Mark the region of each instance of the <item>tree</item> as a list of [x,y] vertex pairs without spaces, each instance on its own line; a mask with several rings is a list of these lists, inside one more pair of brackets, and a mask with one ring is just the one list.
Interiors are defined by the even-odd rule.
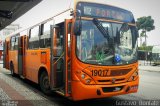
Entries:
[[146,32],[150,32],[150,31],[155,29],[154,22],[154,21],[151,16],[146,16],[148,17],[145,16],[143,17],[138,18],[136,23],[137,25],[138,30],[141,30],[140,39],[143,37],[145,37],[145,46],[147,46],[147,36]]
[[[154,21],[151,16],[146,16],[148,17],[145,16],[143,17],[138,18],[136,23],[137,25],[138,30],[142,30],[140,35],[142,36],[140,37],[144,36],[145,38],[145,49],[147,45],[147,37],[146,32],[150,32],[150,31],[155,29],[154,22]],[[146,49],[145,55],[146,61],[147,59],[147,51]]]
[[[142,43],[142,38],[145,37],[145,31],[142,31],[140,35],[140,46],[144,46],[143,45],[145,42]],[[146,34],[146,36],[147,36],[147,35]]]
[[145,46],[147,47],[141,46],[143,47],[138,47],[138,50],[143,51],[152,52],[153,46]]

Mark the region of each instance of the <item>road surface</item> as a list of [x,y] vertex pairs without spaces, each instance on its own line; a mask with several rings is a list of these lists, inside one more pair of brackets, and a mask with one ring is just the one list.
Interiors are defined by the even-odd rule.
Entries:
[[[48,105],[59,106],[69,105],[79,106],[77,105],[84,106],[89,106],[87,105],[96,106],[105,106],[110,105],[108,106],[116,105],[120,105],[122,106],[122,104],[118,104],[120,100],[121,101],[132,100],[131,102],[137,101],[141,101],[148,100],[146,101],[153,100],[160,100],[160,72],[158,72],[144,71],[140,70],[140,82],[139,89],[138,93],[124,95],[107,98],[99,99],[86,100],[82,101],[74,102],[63,97],[55,93],[54,92],[51,96],[47,96],[42,93],[37,85],[29,81],[20,79],[20,78],[11,76],[9,71],[3,70],[5,69],[0,68],[0,79],[7,80],[7,83],[11,84],[16,83],[15,85],[19,84],[20,86],[18,87],[23,87],[22,90],[23,95],[25,96],[30,93],[32,94],[27,96],[27,99],[28,97],[32,98],[28,100],[38,101],[37,102],[41,101],[41,103],[45,103],[47,105],[46,103],[48,103]],[[157,104],[154,106],[158,106],[160,105],[160,101],[156,101]],[[35,98],[42,98],[40,99],[35,99],[30,97],[33,95],[35,95]],[[12,80],[12,82],[8,81],[11,80]],[[26,95],[23,94],[27,93],[26,94]],[[145,105],[148,106],[150,105]],[[27,90],[24,90],[25,89]]]

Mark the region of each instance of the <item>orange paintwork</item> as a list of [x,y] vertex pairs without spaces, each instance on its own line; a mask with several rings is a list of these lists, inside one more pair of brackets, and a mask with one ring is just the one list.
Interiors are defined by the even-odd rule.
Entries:
[[18,73],[18,60],[17,62],[18,58],[18,51],[16,50],[10,51],[9,49],[9,62],[12,62],[14,66],[14,71],[17,75]]
[[[27,47],[28,43],[28,38],[24,39],[26,38],[23,36],[22,37],[24,38],[22,38],[26,43],[26,45],[22,45],[23,50],[24,54],[23,59],[23,67],[24,65],[23,72],[23,76],[28,79],[36,83],[38,83],[38,73],[40,68],[42,67],[46,68],[47,71],[49,75],[50,73],[50,57],[49,59],[50,55],[50,48],[42,49],[34,50],[24,49]],[[14,73],[18,74],[18,50],[10,50],[9,48],[9,57],[8,61],[9,63],[12,62],[14,66]],[[46,52],[46,55],[41,54],[41,52]],[[10,39],[11,38],[6,38],[9,39]],[[5,67],[5,68],[9,69],[6,67]],[[7,40],[9,41],[11,40]]]
[[[72,96],[70,97],[74,100],[80,100],[94,98],[110,97],[111,96],[120,95],[130,93],[137,92],[137,89],[131,90],[127,92],[126,91],[127,87],[130,86],[134,86],[139,84],[139,76],[135,81],[129,82],[128,81],[129,79],[133,73],[137,68],[138,67],[138,63],[136,63],[124,66],[100,66],[85,64],[79,61],[76,56],[75,49],[76,47],[75,36],[72,36],[71,45],[71,56],[68,56],[68,54],[66,54],[66,62],[65,66],[67,70],[68,68],[68,62],[71,61],[71,94],[67,94],[64,96]],[[24,77],[36,83],[38,83],[38,74],[40,67],[44,67],[47,71],[49,76],[50,76],[50,48],[45,48],[47,49],[27,50],[27,48],[24,52],[25,54],[23,58],[24,62],[23,64],[24,66]],[[132,69],[129,73],[123,76],[105,77],[107,78],[101,77],[96,77],[98,76],[92,77],[91,72],[90,70],[97,69],[109,70],[124,69],[130,69],[128,68]],[[18,74],[18,63],[17,56],[18,51],[16,50],[12,51],[9,51],[9,62],[11,62],[12,61],[14,65],[14,72]],[[102,87],[114,87],[117,86],[124,86],[122,90],[117,92],[112,92],[104,93],[102,89]],[[110,80],[113,78],[120,79],[125,78],[123,83],[112,84],[111,82],[106,83],[102,82],[98,82],[98,80]],[[85,73],[86,74],[90,77],[93,82],[89,85],[85,84],[85,80],[83,81],[82,82],[81,76],[81,72]],[[68,74],[67,72],[65,79],[66,77],[66,93],[68,89]],[[101,95],[97,95],[97,90],[99,90],[101,91]],[[23,50],[26,46],[23,45]],[[45,52],[45,54],[40,54],[43,52]],[[66,51],[68,51],[68,48],[66,48]],[[27,43],[27,39],[22,39],[25,40],[26,40]],[[68,41],[65,42],[68,44]],[[67,22],[71,22],[71,19],[70,21]]]
[[[124,91],[128,88],[127,87],[135,86],[139,85],[139,76],[135,81],[129,82],[128,81],[129,79],[136,70],[138,71],[138,62],[137,62],[133,64],[126,65],[120,66],[102,66],[92,65],[86,64],[81,62],[77,59],[75,49],[74,51],[76,45],[75,38],[76,40],[75,36],[73,36],[72,51],[72,57],[71,59],[72,63],[72,67],[71,71],[72,75],[72,95],[71,95],[73,100],[79,100],[95,98],[100,98],[113,96],[117,95],[121,95],[131,93],[137,92],[138,89],[131,90],[128,92]],[[127,74],[122,76],[106,77],[97,77],[99,76],[92,77],[91,70],[94,70],[92,69],[96,70],[100,69],[105,70],[113,70],[128,69],[133,69]],[[117,86],[124,86],[124,87],[121,91],[117,92],[111,92],[105,93],[102,91],[102,87],[115,87]],[[91,85],[84,84],[82,80],[80,75],[78,75],[82,73],[80,72],[82,72],[90,76],[93,81],[93,83],[91,83]],[[98,80],[110,80],[113,78],[120,79],[125,78],[123,81],[125,82],[120,82],[113,84],[111,82],[105,83],[98,83]],[[97,95],[97,90],[99,90],[101,91],[101,95]]]
[[[139,80],[138,78],[136,81],[132,82],[128,82],[120,84],[108,85],[84,85],[82,82],[78,81],[72,81],[72,93],[73,91],[72,96],[73,100],[78,101],[76,100],[81,100],[95,98],[100,98],[109,97],[113,96],[126,94],[130,93],[134,93],[137,92],[137,89],[133,90],[131,90],[128,92],[124,91],[126,90],[128,86],[133,86],[138,84]],[[115,87],[117,86],[124,86],[124,87],[121,91],[115,92],[111,92],[105,93],[102,91],[102,87]],[[101,91],[101,95],[97,95],[97,90],[100,90]]]
[[[129,81],[130,78],[134,73],[136,70],[138,73],[138,62],[131,64],[120,66],[102,66],[86,64],[77,59],[76,54],[76,37],[73,33],[75,19],[74,18],[69,20],[69,19],[65,20],[65,28],[68,29],[68,23],[72,23],[71,34],[71,45],[72,46],[68,47],[68,35],[69,31],[65,30],[65,36],[64,36],[66,40],[65,43],[66,45],[64,53],[66,58],[65,59],[65,66],[64,66],[66,70],[63,70],[66,72],[65,77],[65,92],[64,96],[68,97],[74,100],[81,100],[95,98],[99,98],[110,97],[112,96],[125,94],[137,92],[137,88],[126,91],[129,87],[135,86],[137,87],[139,83],[139,76],[137,75],[136,79],[133,81]],[[40,49],[31,50],[27,49],[28,43],[28,36],[24,35],[22,39],[25,43],[22,46],[24,55],[23,58],[23,76],[28,79],[36,83],[38,83],[38,76],[39,70],[41,67],[45,68],[48,74],[50,80],[51,67],[50,58],[51,49],[50,48]],[[123,70],[129,70],[129,72],[122,75],[114,76],[111,75],[106,77],[92,76],[91,70],[106,70],[110,72],[109,75],[114,69],[114,71]],[[15,73],[19,74],[18,73],[18,69],[17,50],[15,51],[9,51],[8,63],[9,62],[13,61]],[[120,87],[118,86],[123,86],[122,90],[114,92],[104,92],[102,88],[115,87]],[[53,48],[56,47],[56,43],[57,33],[58,29],[52,29],[56,31],[54,31],[53,38],[54,41]],[[81,76],[83,72],[86,76],[86,78],[90,79],[91,83],[90,84],[86,84],[86,79],[82,79]],[[113,83],[112,83],[113,78],[114,79],[120,80]],[[68,70],[69,65],[67,64],[71,61],[70,70]],[[53,50],[53,54],[57,54],[57,51]],[[68,52],[69,49],[71,49],[71,53],[69,55]],[[71,76],[71,81],[69,81],[68,76]],[[71,93],[67,93],[69,89],[71,89]],[[100,93],[100,95],[97,94],[97,89]],[[10,40],[10,38],[7,38],[8,43]],[[106,21],[112,22],[112,20],[108,20]],[[69,88],[69,83],[71,86],[71,88]],[[70,74],[72,75],[69,75],[69,71],[71,71]],[[54,76],[57,77],[59,76]]]
[[7,38],[6,38],[4,47],[5,45],[6,47],[6,52],[5,56],[6,54],[5,61],[5,66],[3,66],[7,69],[9,69],[9,50],[10,40],[11,39]]
[[[25,60],[26,72],[26,78],[29,79],[34,82],[38,83],[38,74],[40,67],[42,67],[46,68],[47,71],[50,76],[50,57],[49,59],[50,55],[50,49],[43,49],[41,50],[26,50],[26,60],[25,58],[26,62]],[[46,52],[46,57],[47,57],[45,61],[46,61],[45,63],[40,59],[45,59],[43,58],[45,57],[41,58],[42,57],[41,52]]]
[[[97,66],[93,65],[85,64],[79,61],[76,56],[75,49],[76,47],[75,36],[72,36],[71,45],[71,56],[68,56],[68,54],[66,54],[66,62],[65,66],[67,70],[67,68],[68,62],[71,61],[71,94],[67,94],[64,96],[68,96],[70,95],[73,100],[80,100],[94,98],[110,97],[111,96],[120,95],[130,93],[137,92],[137,89],[131,90],[128,92],[124,91],[126,90],[128,86],[134,86],[139,84],[139,76],[135,81],[129,82],[127,81],[131,76],[138,66],[138,63],[136,63],[124,66]],[[45,48],[47,49],[28,50],[27,49],[23,52],[25,53],[23,60],[24,58],[24,64],[23,62],[24,68],[24,77],[36,83],[38,83],[38,74],[40,67],[44,67],[47,71],[49,76],[50,76],[50,48]],[[100,77],[94,76],[96,77],[92,77],[90,70],[97,69],[111,70],[122,69],[128,69],[128,68],[132,69],[129,73],[123,76],[109,77],[108,78]],[[17,50],[13,51],[9,51],[9,62],[11,62],[12,61],[14,65],[14,72],[18,74],[17,51]],[[113,92],[105,93],[102,91],[102,87],[114,87],[117,86],[124,86],[122,90],[117,92]],[[124,77],[125,79],[123,83],[112,84],[111,82],[108,82],[108,84],[103,82],[101,83],[98,82],[98,80],[110,80],[113,78],[120,79]],[[81,73],[83,69],[83,73],[87,74],[91,78],[93,82],[89,85],[85,84],[84,81],[81,80]],[[68,74],[66,74],[66,88],[68,88],[67,86],[68,78]],[[97,90],[99,90],[101,91],[101,95],[97,95]],[[47,54],[41,54],[41,52],[45,52]],[[23,50],[26,46],[23,45]],[[22,39],[24,40],[29,41],[26,39]],[[66,93],[67,91],[69,89],[66,89]],[[68,44],[68,41],[65,42]],[[68,51],[68,48],[65,49]],[[70,21],[67,22],[71,22],[71,19]],[[53,52],[56,53],[56,52],[57,51]],[[88,67],[90,68],[85,68]]]

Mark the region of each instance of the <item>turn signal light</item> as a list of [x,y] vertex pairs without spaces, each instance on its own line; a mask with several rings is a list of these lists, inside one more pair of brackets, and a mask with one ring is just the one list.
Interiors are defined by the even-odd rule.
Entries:
[[136,70],[129,79],[128,81],[135,81],[138,77],[138,70]]

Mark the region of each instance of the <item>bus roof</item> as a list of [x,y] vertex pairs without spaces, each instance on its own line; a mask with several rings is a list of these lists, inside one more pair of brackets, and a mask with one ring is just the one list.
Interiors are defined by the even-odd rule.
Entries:
[[75,9],[78,2],[84,2],[95,3],[99,4],[106,5],[118,8],[126,11],[131,12],[129,11],[124,9],[116,6],[106,4],[101,2],[97,2],[97,0],[72,0],[71,2],[71,6],[70,6],[65,10],[57,14],[56,14],[52,17],[50,17],[47,19],[38,23],[39,24],[31,25],[30,27],[26,27],[18,30],[12,33],[7,36],[6,37],[6,38],[9,37],[13,36],[18,33],[22,32],[33,27],[41,24],[46,22],[47,21],[51,20],[56,17],[64,13]]
[[98,0],[74,0],[74,10],[75,8],[77,3],[80,2],[84,2],[95,3],[99,4],[106,5],[114,7],[125,10],[126,11],[131,12],[132,14],[132,12],[128,10],[118,6],[116,6],[102,2],[98,2]]
[[18,33],[25,31],[28,29],[33,28],[33,27],[41,24],[53,19],[59,16],[64,13],[69,11],[73,9],[70,8],[68,9],[63,11],[55,15],[54,16],[47,19],[38,23],[39,24],[30,25],[28,28],[28,26],[18,30],[12,33],[5,37],[8,38],[17,34]]

